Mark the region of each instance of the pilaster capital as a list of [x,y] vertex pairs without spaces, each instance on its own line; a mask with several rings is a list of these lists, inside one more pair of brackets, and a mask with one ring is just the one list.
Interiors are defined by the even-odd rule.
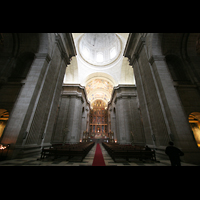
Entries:
[[35,53],[35,58],[38,59],[47,59],[45,60],[49,63],[51,59],[51,58],[48,53]]
[[161,55],[152,55],[149,60],[149,62],[151,65],[156,61],[164,61],[165,60],[165,56]]

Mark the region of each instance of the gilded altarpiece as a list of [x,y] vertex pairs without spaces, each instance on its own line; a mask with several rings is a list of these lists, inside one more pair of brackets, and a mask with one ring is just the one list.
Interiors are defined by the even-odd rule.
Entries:
[[90,112],[90,137],[93,138],[107,138],[108,136],[108,113],[106,108],[107,108],[105,103],[104,102],[100,100],[96,100],[92,105],[92,108]]

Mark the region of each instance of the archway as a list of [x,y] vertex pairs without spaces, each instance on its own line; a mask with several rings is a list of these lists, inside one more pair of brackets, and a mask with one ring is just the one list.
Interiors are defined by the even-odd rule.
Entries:
[[200,147],[200,112],[192,112],[189,116],[189,123],[191,128],[196,142],[198,147]]
[[110,81],[110,79],[103,77],[93,77],[95,78],[90,78],[86,83],[86,87],[85,87],[87,95],[87,97],[90,103],[92,109],[92,104],[98,99],[103,101],[107,104],[110,100],[113,89],[113,85],[114,86],[112,81]]

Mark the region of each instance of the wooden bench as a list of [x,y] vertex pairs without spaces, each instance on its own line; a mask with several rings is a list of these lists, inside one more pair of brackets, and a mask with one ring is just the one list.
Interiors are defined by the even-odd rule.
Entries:
[[42,149],[41,154],[41,158],[39,159],[43,159],[48,156],[54,156],[54,160],[55,159],[62,156],[67,156],[68,158],[67,160],[75,156],[80,156],[82,161],[90,150],[94,145],[96,143],[92,142],[88,142],[90,143],[84,143],[72,144],[68,144],[63,146],[59,145],[57,146],[55,145],[47,149],[43,148]]
[[130,158],[135,158],[140,160],[144,160],[149,159],[155,161],[156,161],[156,157],[155,152],[154,150],[148,151],[145,150],[145,147],[141,146],[133,146],[119,145],[111,143],[112,144],[106,143],[102,143],[103,147],[104,146],[108,153],[114,161],[115,162],[116,162],[116,158],[125,158],[128,162]]

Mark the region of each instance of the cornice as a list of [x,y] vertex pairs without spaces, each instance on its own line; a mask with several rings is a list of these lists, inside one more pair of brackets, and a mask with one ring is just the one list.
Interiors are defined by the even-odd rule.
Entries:
[[68,48],[68,52],[70,59],[72,56],[76,56],[77,55],[76,48],[74,43],[74,39],[73,38],[72,33],[65,33],[64,36],[65,36],[64,39],[66,43],[66,46],[70,48]]
[[135,49],[134,53],[130,59],[130,65],[134,65],[132,64],[134,63],[137,58],[138,60],[139,55],[143,48],[145,44],[145,37],[141,36],[143,37],[140,37],[140,38]]
[[[136,43],[138,35],[139,34],[134,33],[130,33],[128,39],[127,38],[127,42],[124,52],[124,56],[129,58],[129,61],[130,65],[134,65],[133,64],[137,58],[138,58],[140,53],[142,49],[145,44],[145,39],[147,39],[143,36],[145,35],[140,36],[139,40],[138,41],[136,45]],[[132,50],[135,49],[134,51]]]
[[[74,96],[80,98],[80,96],[83,98],[82,96],[84,95],[85,99],[88,105],[89,103],[89,102],[87,98],[85,87],[86,86],[83,86],[79,84],[63,84],[62,87],[62,91],[61,96],[64,97]],[[65,86],[67,88],[72,87],[77,88],[73,91],[64,90]],[[77,91],[80,90],[81,90],[81,92]]]
[[[115,102],[116,104],[116,100],[122,98],[129,98],[133,97],[132,98],[137,96],[136,88],[138,88],[134,85],[122,84],[118,84],[120,85],[114,87],[113,90],[113,91],[111,95],[111,99],[108,103],[108,105],[112,104],[112,102]],[[127,91],[126,92],[126,88],[127,90],[128,88],[132,88],[135,90],[131,92]],[[125,91],[122,90],[125,89],[125,90]]]

